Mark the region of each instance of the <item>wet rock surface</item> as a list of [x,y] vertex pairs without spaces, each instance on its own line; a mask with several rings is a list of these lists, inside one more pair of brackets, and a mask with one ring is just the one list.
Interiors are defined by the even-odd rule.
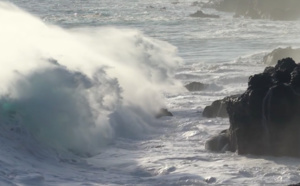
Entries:
[[201,91],[207,88],[209,86],[206,84],[204,84],[200,82],[193,82],[186,84],[185,87],[187,90],[191,92],[196,91]]
[[220,16],[218,15],[211,14],[207,14],[200,10],[198,10],[198,11],[192,14],[190,14],[190,17],[194,17],[205,18],[220,18]]
[[167,111],[169,110],[165,108],[161,108],[155,116],[156,118],[160,118],[166,116],[173,116],[173,114],[169,111]]
[[214,101],[210,106],[206,106],[203,111],[202,116],[205,117],[209,118],[220,117],[224,117],[222,118],[228,117],[227,109],[227,104],[230,100],[235,98],[239,96],[240,95],[232,95],[234,96],[230,96],[223,98],[224,99]]
[[[300,87],[300,65],[295,63],[292,58],[286,58],[278,61],[276,67],[268,67],[261,73],[249,77],[248,88],[242,95],[230,98],[227,102],[227,110],[229,117],[230,125],[229,129],[220,133],[218,137],[214,137],[206,142],[207,149],[220,152],[226,145],[226,150],[232,151],[236,151],[240,154],[271,155],[278,156],[289,156],[300,157]],[[210,147],[212,143],[215,147]]]

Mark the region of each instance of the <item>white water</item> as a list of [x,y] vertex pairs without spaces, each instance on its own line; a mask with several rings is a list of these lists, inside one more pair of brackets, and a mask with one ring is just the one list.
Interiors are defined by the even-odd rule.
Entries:
[[[2,70],[0,71],[1,89],[0,141],[1,145],[0,158],[1,165],[0,178],[1,185],[172,185],[206,185],[205,179],[212,177],[212,184],[221,185],[283,185],[300,182],[298,159],[283,157],[240,156],[229,152],[222,154],[208,152],[204,148],[204,144],[207,139],[220,131],[229,127],[228,119],[206,119],[201,116],[204,107],[217,99],[245,91],[248,76],[263,70],[262,58],[265,53],[280,46],[298,46],[299,25],[297,21],[291,22],[275,22],[264,20],[233,19],[231,15],[211,10],[206,12],[222,15],[220,19],[192,19],[188,16],[200,8],[191,6],[193,1],[180,1],[176,4],[172,1],[88,1],[25,1],[13,0],[15,4],[29,10],[31,15],[8,3],[0,2],[0,40]],[[191,93],[184,90],[182,84],[193,81],[199,81],[210,85],[205,91]],[[153,116],[160,107],[167,107],[175,116],[156,119]]]

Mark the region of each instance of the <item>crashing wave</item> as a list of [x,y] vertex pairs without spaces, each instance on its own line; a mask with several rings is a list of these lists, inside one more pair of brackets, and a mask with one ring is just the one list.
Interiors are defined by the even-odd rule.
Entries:
[[117,137],[139,138],[154,130],[153,125],[158,122],[152,115],[163,106],[162,92],[176,90],[179,84],[173,77],[175,69],[181,60],[177,55],[177,49],[168,43],[150,38],[135,30],[108,28],[77,28],[68,30],[46,24],[37,18],[8,3],[0,2],[0,21],[1,25],[0,34],[1,43],[0,48],[2,52],[0,58],[3,67],[0,76],[0,109],[1,113],[0,126],[6,124],[10,117],[18,116],[20,122],[10,125],[21,125],[22,130],[26,131],[40,143],[58,150],[68,150],[77,154],[95,154]]
[[263,62],[266,64],[270,65],[274,65],[276,64],[278,60],[280,60],[284,58],[290,57],[294,59],[295,61],[299,62],[300,60],[300,49],[298,48],[293,49],[292,47],[287,47],[285,48],[279,48],[275,49],[271,52],[267,54],[263,57]]

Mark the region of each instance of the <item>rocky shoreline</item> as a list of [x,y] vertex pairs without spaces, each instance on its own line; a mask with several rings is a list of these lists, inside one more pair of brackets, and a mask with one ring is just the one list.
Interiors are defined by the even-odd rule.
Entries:
[[268,155],[279,156],[287,156],[300,157],[300,106],[300,64],[298,64],[291,58],[286,58],[278,61],[276,67],[268,67],[261,73],[249,77],[248,88],[243,94],[226,98],[226,109],[229,117],[230,125],[229,129],[223,131],[218,135],[211,138],[206,144],[206,149],[219,152],[226,151],[231,151],[240,154]]

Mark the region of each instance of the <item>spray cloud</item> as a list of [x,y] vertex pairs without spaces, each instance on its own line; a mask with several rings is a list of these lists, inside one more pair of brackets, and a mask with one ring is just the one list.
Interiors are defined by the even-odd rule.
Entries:
[[151,131],[152,123],[156,122],[150,115],[163,105],[162,93],[177,87],[178,83],[172,78],[175,69],[181,60],[177,55],[176,48],[165,42],[150,38],[135,30],[110,28],[80,28],[66,30],[53,25],[48,25],[37,18],[8,3],[0,2],[0,22],[2,26],[0,30],[0,48],[2,52],[0,56],[0,61],[3,67],[0,73],[1,119],[2,124],[12,114],[18,114],[22,119],[22,124],[35,138],[52,147],[71,150],[80,153],[97,153],[101,148],[109,143],[116,135],[124,137],[138,137],[144,132]]

